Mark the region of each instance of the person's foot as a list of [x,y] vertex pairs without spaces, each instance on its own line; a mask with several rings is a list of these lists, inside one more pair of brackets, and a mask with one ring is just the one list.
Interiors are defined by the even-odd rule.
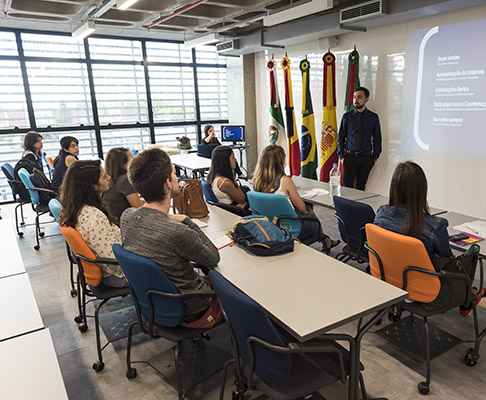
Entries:
[[[479,294],[479,290],[475,287],[473,286],[471,289],[474,294],[476,294],[476,299],[475,297],[474,304],[476,305],[481,301],[483,297],[486,297],[486,288],[482,288],[481,292]],[[472,312],[473,311],[473,307],[471,304],[471,307],[467,308],[460,307],[459,310],[460,314],[464,317],[465,317],[469,316]]]
[[324,244],[323,242],[325,248],[322,249],[328,253],[326,254],[329,254],[331,249],[335,247],[339,244],[340,244],[340,240],[333,240],[328,237],[324,239]]
[[239,180],[240,179],[247,180],[247,176],[243,174],[239,174],[241,175],[238,175]]

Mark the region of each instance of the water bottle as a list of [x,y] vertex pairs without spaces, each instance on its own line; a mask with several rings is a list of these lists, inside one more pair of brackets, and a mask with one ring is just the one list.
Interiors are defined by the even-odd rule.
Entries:
[[334,163],[332,168],[330,172],[330,197],[332,201],[333,197],[334,196],[340,196],[341,182],[341,175],[337,163]]

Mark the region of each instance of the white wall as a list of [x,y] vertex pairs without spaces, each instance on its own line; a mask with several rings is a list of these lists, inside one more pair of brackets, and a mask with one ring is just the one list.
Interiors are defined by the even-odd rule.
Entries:
[[[339,45],[331,49],[336,57],[337,115],[339,123],[344,110],[344,99],[348,66],[347,57],[355,44],[360,55],[360,74],[361,84],[369,88],[371,93],[368,107],[379,114],[381,123],[383,139],[383,152],[371,173],[366,190],[387,195],[391,176],[397,163],[411,158],[422,166],[426,173],[429,183],[429,205],[482,218],[486,217],[486,186],[483,182],[486,169],[486,157],[469,156],[452,154],[430,157],[426,154],[412,155],[401,151],[402,119],[404,104],[404,89],[405,69],[411,61],[411,47],[406,42],[414,30],[486,17],[486,4],[462,10],[371,29],[364,33],[351,33],[339,36]],[[280,62],[286,51],[291,61],[294,104],[298,131],[300,132],[301,116],[301,74],[297,65],[306,55],[311,64],[311,88],[318,143],[320,138],[320,122],[322,118],[323,55],[328,49],[320,49],[317,40],[294,46],[289,46],[284,50],[273,50],[257,53],[255,59],[255,71],[257,104],[258,147],[259,151],[268,144],[267,132],[270,119],[268,74],[266,63],[274,52],[276,61]],[[278,67],[279,92],[281,103],[283,99],[283,77],[282,68]],[[484,51],[483,38],[478,37],[478,51]],[[485,131],[484,126],[477,128]]]

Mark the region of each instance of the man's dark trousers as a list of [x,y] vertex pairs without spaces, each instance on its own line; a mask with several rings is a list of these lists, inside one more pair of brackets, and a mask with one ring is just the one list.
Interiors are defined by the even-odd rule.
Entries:
[[374,165],[374,160],[372,155],[356,155],[353,153],[347,153],[344,158],[343,169],[343,176],[344,186],[347,187],[353,188],[355,180],[356,178],[356,189],[365,190],[365,186],[369,175],[371,170]]

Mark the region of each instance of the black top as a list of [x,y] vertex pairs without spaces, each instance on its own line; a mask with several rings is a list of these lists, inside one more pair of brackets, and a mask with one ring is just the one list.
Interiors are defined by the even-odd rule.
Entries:
[[103,195],[103,201],[108,208],[111,214],[119,221],[121,215],[125,209],[129,208],[130,204],[126,197],[127,196],[134,193],[137,193],[133,187],[128,180],[127,174],[122,174],[118,179],[115,185],[111,186],[108,192]]
[[206,142],[203,138],[202,143],[203,144],[207,145],[212,144],[216,144],[221,145],[221,144],[217,138],[215,137],[214,137],[208,142]]
[[52,179],[51,187],[55,192],[59,193],[62,182],[68,168],[65,161],[67,156],[72,154],[65,152],[61,156],[56,159],[54,165],[54,169]]

